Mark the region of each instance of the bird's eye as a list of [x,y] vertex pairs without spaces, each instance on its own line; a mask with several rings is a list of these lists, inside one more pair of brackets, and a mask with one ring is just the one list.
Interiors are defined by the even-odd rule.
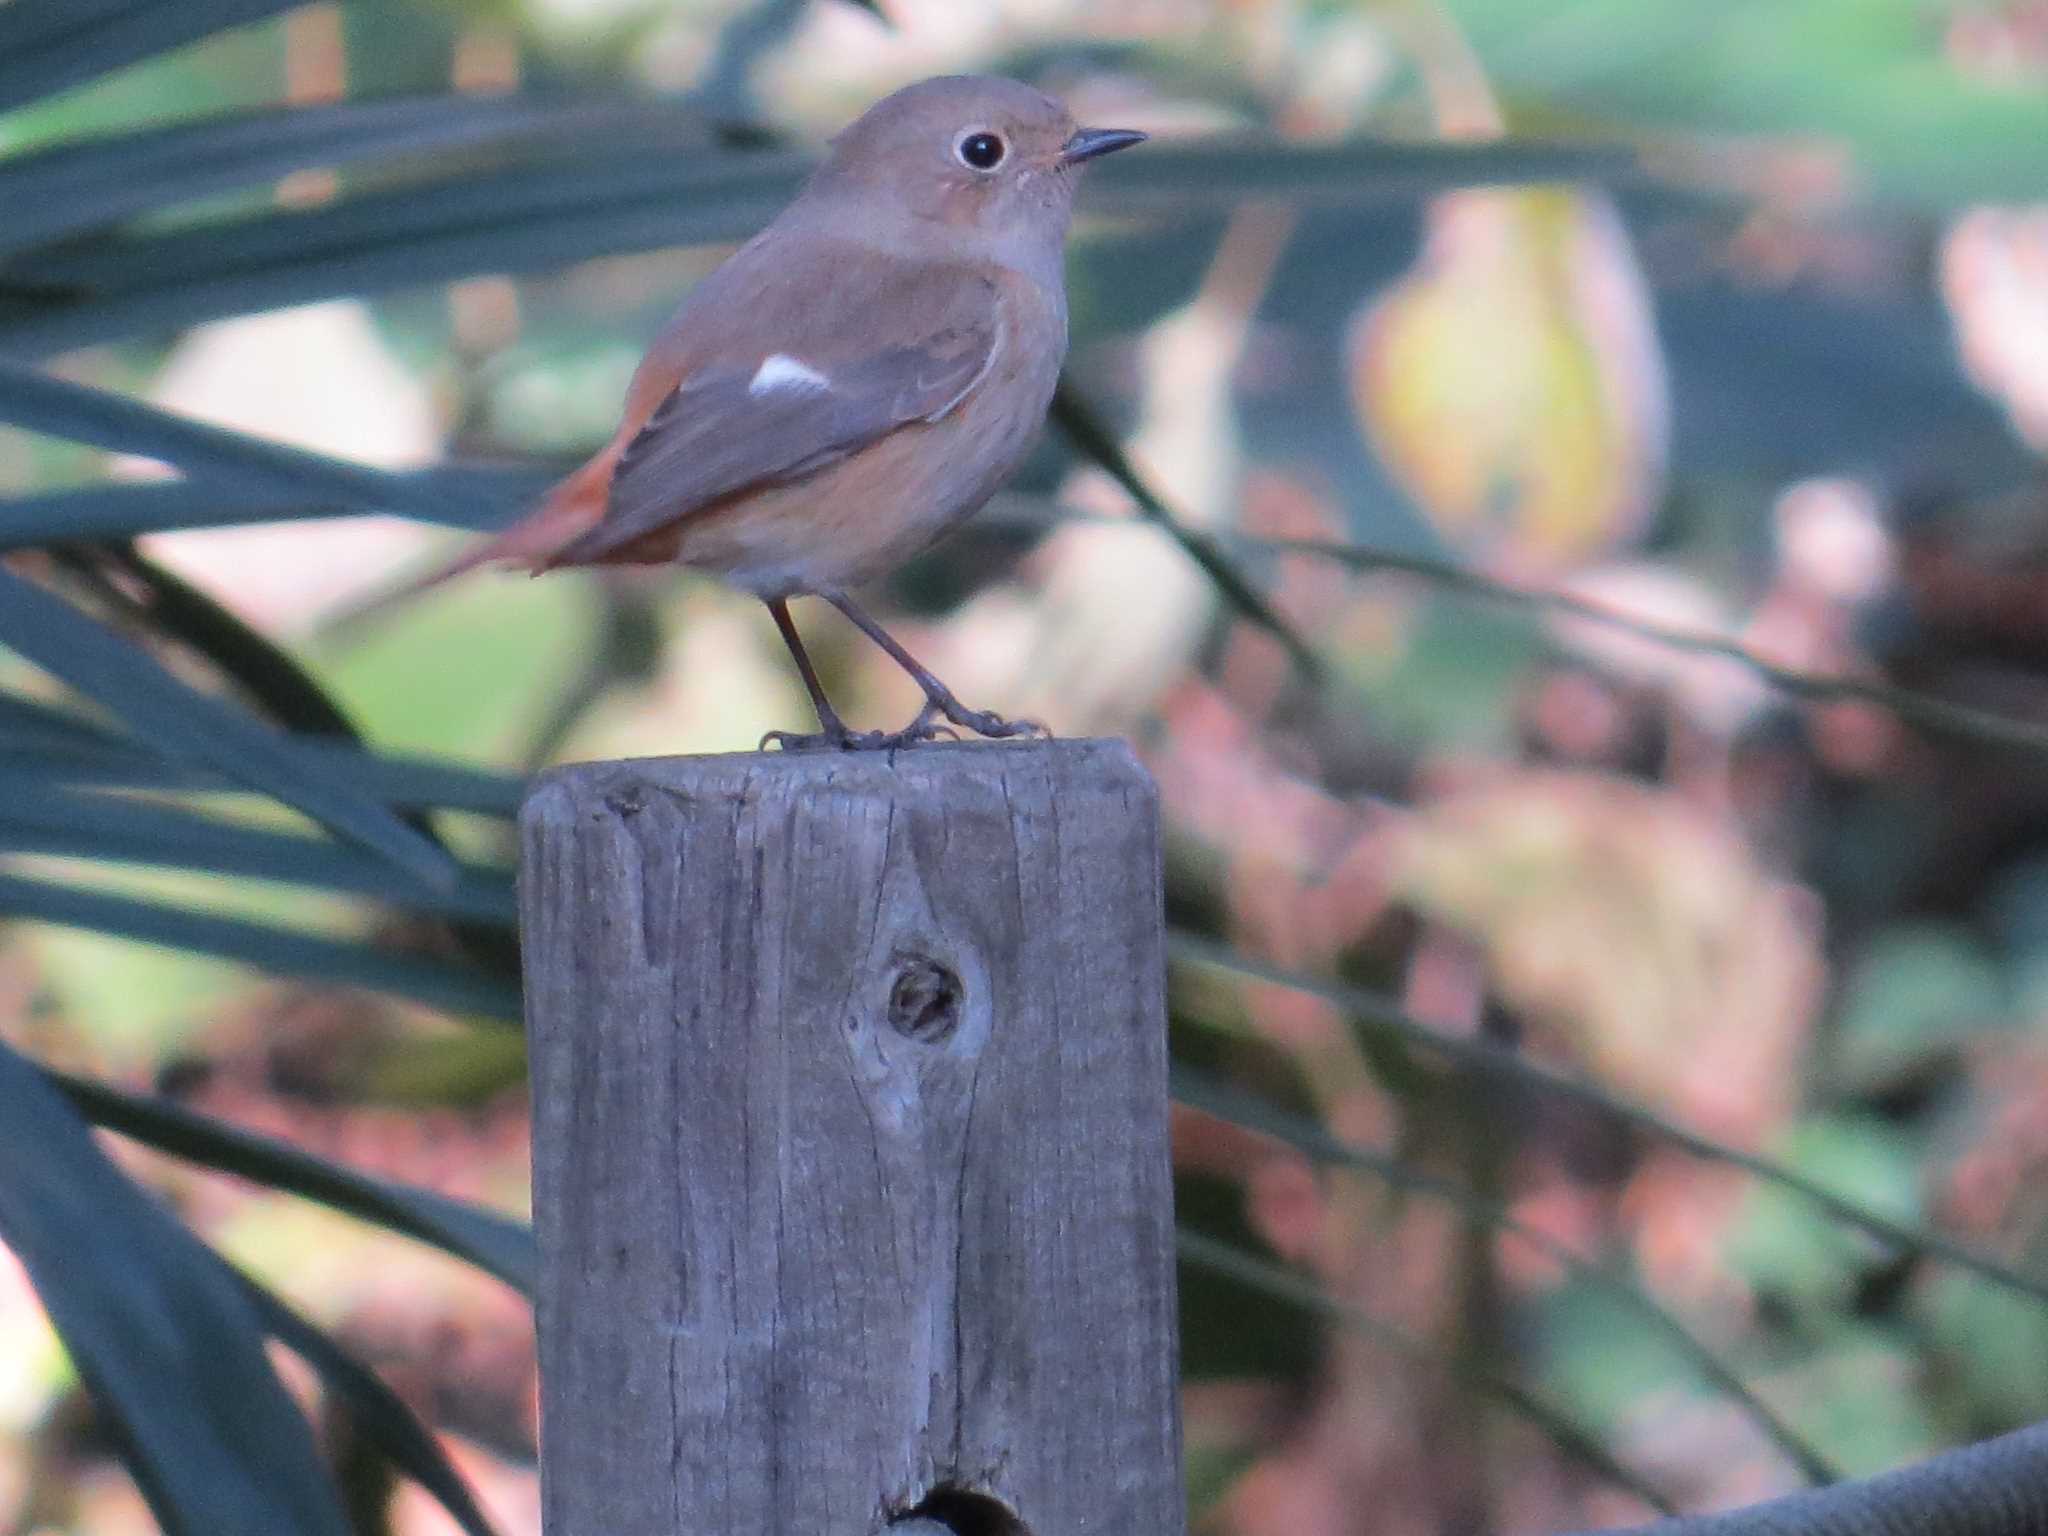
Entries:
[[964,136],[956,147],[956,154],[963,164],[977,171],[991,171],[1001,163],[1006,153],[1006,144],[998,135],[983,130]]

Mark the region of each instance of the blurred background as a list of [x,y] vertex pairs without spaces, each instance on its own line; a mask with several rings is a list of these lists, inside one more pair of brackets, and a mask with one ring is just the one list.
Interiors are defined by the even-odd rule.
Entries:
[[[688,286],[784,201],[824,137],[887,90],[934,72],[1009,72],[1158,141],[1093,172],[1071,259],[1075,346],[1056,428],[1008,494],[877,596],[897,633],[971,704],[1135,742],[1165,797],[1191,1511],[1216,1536],[1557,1532],[1863,1474],[2048,1414],[2048,201],[2048,5],[2034,0],[986,0],[12,0],[0,9],[0,1187],[0,1424],[0,1533],[177,1528],[243,1477],[255,1507],[314,1464],[245,1384],[297,1398],[344,1496],[295,1530],[535,1532],[534,1355],[521,1280],[527,1126],[506,871],[520,775],[558,759],[734,750],[810,717],[760,604],[679,574],[478,576],[392,610],[362,610],[607,438],[638,353]],[[797,614],[849,719],[894,727],[916,711],[907,680],[819,604]]]

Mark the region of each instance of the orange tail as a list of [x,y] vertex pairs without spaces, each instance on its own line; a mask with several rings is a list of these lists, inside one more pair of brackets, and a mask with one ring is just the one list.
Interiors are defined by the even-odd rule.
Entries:
[[492,563],[522,566],[536,573],[547,567],[549,556],[594,526],[605,514],[617,448],[609,445],[553,488],[535,510],[512,525],[466,549],[448,561],[371,598],[348,613],[342,621],[344,627],[353,626],[455,578]]

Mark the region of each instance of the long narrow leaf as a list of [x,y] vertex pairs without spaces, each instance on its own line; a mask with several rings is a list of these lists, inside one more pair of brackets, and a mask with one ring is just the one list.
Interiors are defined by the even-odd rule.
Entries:
[[277,975],[365,988],[479,1020],[516,1023],[520,1016],[518,983],[474,968],[411,956],[395,955],[370,946],[12,875],[0,875],[0,915],[84,929],[240,962]]
[[1319,683],[1328,670],[1310,645],[1271,606],[1213,537],[1179,518],[1142,477],[1097,414],[1069,383],[1063,379],[1052,406],[1052,417],[1072,443],[1079,455],[1100,467],[1130,495],[1143,516],[1160,527],[1203,572],[1225,600],[1251,622],[1280,640],[1304,678]]
[[591,258],[673,246],[737,242],[764,225],[796,192],[806,162],[791,157],[725,156],[711,167],[691,166],[692,156],[638,157],[614,148],[603,170],[536,168],[473,176],[427,189],[353,198],[327,208],[272,214],[197,231],[132,236],[98,242],[81,252],[21,261],[19,278],[74,298],[0,301],[0,354],[33,358],[122,337],[161,334],[207,319],[339,295],[362,295],[483,273],[545,272]]
[[159,209],[263,183],[302,168],[338,169],[390,157],[466,150],[519,148],[557,158],[592,152],[606,141],[646,147],[666,144],[674,151],[715,151],[712,133],[694,113],[630,100],[564,101],[514,96],[447,95],[311,105],[218,114],[194,121],[74,141],[0,161],[0,204],[12,212],[0,235],[0,255],[30,250],[39,244]]
[[1443,1348],[1413,1331],[1333,1298],[1302,1276],[1200,1233],[1181,1228],[1177,1235],[1177,1251],[1189,1262],[1256,1289],[1272,1299],[1322,1316],[1348,1329],[1386,1344],[1430,1367],[1441,1369],[1466,1391],[1495,1400],[1539,1430],[1562,1451],[1667,1515],[1676,1508],[1667,1498],[1619,1462],[1593,1434],[1513,1378],[1467,1356]]
[[1453,564],[1358,546],[1311,540],[1233,538],[1232,543],[1273,553],[1301,555],[1330,560],[1354,570],[1405,575],[1482,600],[1596,624],[1680,652],[1710,656],[1735,663],[1786,694],[1802,699],[1851,700],[1875,704],[1924,731],[1962,742],[2048,751],[2048,726],[1861,677],[1800,671],[1776,663],[1725,637],[1657,623],[1572,594],[1515,587]]
[[0,363],[0,422],[105,449],[151,457],[248,494],[300,498],[389,511],[418,511],[421,516],[437,517],[444,492],[432,479],[397,474],[266,441],[164,412],[126,397],[70,383],[30,369]]
[[[121,538],[185,529],[330,519],[361,514],[365,504],[338,497],[314,499],[256,485],[231,485],[210,477],[153,483],[99,485],[0,500],[0,550],[70,541]],[[549,469],[445,466],[397,475],[412,485],[392,501],[416,519],[467,529],[494,529],[536,501],[555,476]],[[373,509],[385,510],[381,495]]]
[[509,925],[516,916],[509,871],[462,864],[452,886],[424,885],[388,862],[328,840],[243,826],[161,804],[31,782],[10,784],[0,799],[0,850],[147,865],[281,882],[371,898],[415,911]]
[[[207,594],[142,554],[131,542],[60,546],[54,558],[118,613],[127,614],[152,633],[199,653],[271,723],[306,736],[363,747],[361,735],[345,710],[290,652],[260,633]],[[449,903],[436,903],[433,891],[408,880],[394,890],[388,878],[380,882],[389,897],[430,910],[439,905],[454,910],[449,933],[464,958],[491,967],[516,965],[516,940],[509,931],[511,897],[508,881],[462,872],[448,889]],[[365,869],[363,859],[324,843],[313,851],[315,876],[344,882],[388,876],[389,870]],[[400,820],[438,848],[447,848],[431,818],[423,812],[406,812]],[[307,851],[281,842],[255,856]],[[478,901],[504,905],[502,911],[476,910]]]
[[243,1290],[269,1334],[313,1368],[330,1397],[345,1406],[357,1431],[393,1465],[435,1498],[468,1536],[498,1536],[439,1443],[404,1402],[374,1373],[356,1361],[322,1330],[303,1318],[272,1293],[221,1261]]
[[120,1426],[123,1451],[161,1526],[174,1536],[347,1536],[347,1526],[306,1424],[264,1355],[261,1323],[241,1291],[185,1228],[114,1169],[71,1107],[30,1063],[0,1043],[0,1237],[21,1261],[94,1397]]
[[457,871],[445,851],[278,732],[241,711],[190,688],[146,654],[32,583],[0,568],[0,643],[116,714],[170,757],[205,765],[253,789],[271,795],[388,858],[429,883],[453,884]]
[[1171,1092],[1179,1103],[1278,1140],[1320,1165],[1361,1169],[1398,1188],[1446,1203],[1475,1229],[1513,1235],[1601,1294],[1608,1296],[1659,1332],[1708,1382],[1725,1395],[1813,1484],[1839,1481],[1841,1472],[1755,1393],[1720,1358],[1642,1288],[1606,1266],[1584,1258],[1558,1239],[1514,1217],[1504,1206],[1387,1154],[1345,1141],[1312,1119],[1292,1114],[1181,1062],[1170,1065]]
[[[142,790],[226,791],[240,787],[222,773],[168,761],[121,736],[84,726],[63,714],[0,693],[0,783]],[[306,755],[349,777],[361,792],[395,808],[449,810],[506,819],[516,816],[524,781],[508,775],[429,760],[384,757],[340,744],[308,741],[302,745]]]
[[1263,965],[1200,937],[1169,933],[1168,958],[1317,997],[1376,1035],[1424,1050],[1466,1072],[1498,1078],[1550,1096],[1570,1099],[1701,1159],[1729,1165],[1795,1193],[1835,1219],[1902,1252],[1942,1259],[2035,1301],[2048,1301],[2048,1284],[1930,1230],[1885,1217],[1768,1157],[1717,1142],[1594,1084],[1503,1049],[1443,1032],[1408,1016],[1390,1000],[1367,991]]
[[314,1156],[286,1143],[197,1113],[165,1099],[126,1093],[100,1083],[50,1070],[48,1077],[87,1121],[168,1154],[305,1198],[428,1244],[480,1268],[531,1298],[537,1270],[531,1229],[522,1222],[433,1192],[367,1175]]
[[0,499],[0,549],[23,548],[63,541],[127,537],[160,531],[342,516],[358,510],[344,503],[311,504],[255,487],[232,487],[204,480],[176,480],[156,483],[100,485]]
[[0,7],[0,112],[51,94],[217,32],[260,20],[292,8],[300,0],[60,0],[21,0]]
[[[506,820],[516,817],[524,782],[508,775],[430,760],[387,758],[342,747],[308,743],[307,755],[351,776],[361,791],[397,809],[423,809],[462,812]],[[64,749],[51,753],[18,753],[11,743],[0,743],[0,776],[30,777],[85,787],[150,790],[228,791],[240,787],[224,775],[168,763],[135,748],[125,751]]]
[[[74,299],[0,302],[0,353],[31,358],[125,336],[164,333],[199,320],[342,294],[362,294],[483,273],[540,272],[594,257],[678,245],[734,242],[756,231],[794,194],[810,159],[778,152],[644,153],[612,143],[596,147],[582,163],[523,165],[344,200],[322,209],[279,211],[193,230],[128,236],[18,263],[16,279]],[[1627,152],[1606,147],[1365,143],[1324,148],[1195,144],[1155,147],[1126,166],[1101,168],[1115,178],[1094,194],[1105,206],[1172,217],[1233,206],[1247,198],[1367,204],[1414,198],[1461,185],[1619,175],[1632,164]]]
[[56,559],[73,578],[91,585],[94,596],[159,638],[197,651],[244,694],[262,717],[289,732],[361,742],[360,734],[344,710],[285,648],[263,635],[210,596],[139,552],[130,542],[118,541],[66,546],[56,551]]
[[1509,139],[1465,142],[1371,139],[1316,146],[1246,136],[1155,142],[1143,154],[1105,163],[1090,174],[1091,197],[1102,206],[1120,212],[1177,213],[1193,207],[1227,211],[1250,199],[1269,202],[1359,206],[1422,200],[1456,188],[1584,181],[1631,184],[1647,177],[1637,150],[1626,144]]

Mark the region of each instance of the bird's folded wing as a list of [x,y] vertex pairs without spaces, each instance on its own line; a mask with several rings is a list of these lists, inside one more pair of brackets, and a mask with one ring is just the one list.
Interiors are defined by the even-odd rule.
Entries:
[[[906,310],[921,319],[904,337],[884,341],[858,328],[842,339],[820,334],[803,343],[691,371],[660,405],[621,455],[613,472],[606,514],[596,526],[555,553],[549,565],[594,562],[741,491],[802,478],[909,424],[940,420],[970,394],[992,365],[1001,327],[993,285],[980,274],[963,273],[924,303]],[[904,307],[888,306],[881,313],[905,314]]]

